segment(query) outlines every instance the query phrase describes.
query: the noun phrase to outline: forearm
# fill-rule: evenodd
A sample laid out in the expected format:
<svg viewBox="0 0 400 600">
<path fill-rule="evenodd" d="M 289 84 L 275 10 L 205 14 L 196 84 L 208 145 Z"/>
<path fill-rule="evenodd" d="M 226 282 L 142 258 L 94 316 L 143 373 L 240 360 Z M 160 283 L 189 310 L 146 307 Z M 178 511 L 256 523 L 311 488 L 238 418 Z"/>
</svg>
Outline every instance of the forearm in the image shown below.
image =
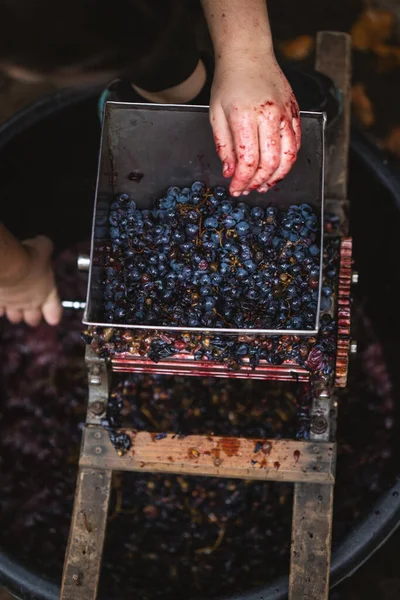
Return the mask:
<svg viewBox="0 0 400 600">
<path fill-rule="evenodd" d="M 28 268 L 28 253 L 22 244 L 0 223 L 0 286 L 12 284 L 25 276 Z"/>
<path fill-rule="evenodd" d="M 260 52 L 273 54 L 273 49 L 271 33 L 265 0 L 202 0 L 203 9 L 209 28 L 217 61 L 237 52 L 250 54 Z"/>
</svg>

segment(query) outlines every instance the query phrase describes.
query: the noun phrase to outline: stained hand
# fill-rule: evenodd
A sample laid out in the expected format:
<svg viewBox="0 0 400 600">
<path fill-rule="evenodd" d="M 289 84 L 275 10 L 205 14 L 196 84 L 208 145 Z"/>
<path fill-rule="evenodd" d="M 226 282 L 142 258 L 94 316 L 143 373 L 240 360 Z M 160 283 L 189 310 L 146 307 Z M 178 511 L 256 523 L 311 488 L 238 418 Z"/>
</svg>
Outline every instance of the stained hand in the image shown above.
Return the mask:
<svg viewBox="0 0 400 600">
<path fill-rule="evenodd" d="M 252 190 L 264 192 L 277 183 L 288 173 L 296 159 L 301 142 L 301 130 L 298 105 L 288 82 L 278 65 L 273 55 L 262 54 L 249 56 L 233 54 L 225 57 L 217 62 L 210 103 L 210 115 L 217 151 L 223 164 L 223 174 L 228 178 L 232 177 L 230 191 L 232 195 L 248 194 Z"/>
</svg>

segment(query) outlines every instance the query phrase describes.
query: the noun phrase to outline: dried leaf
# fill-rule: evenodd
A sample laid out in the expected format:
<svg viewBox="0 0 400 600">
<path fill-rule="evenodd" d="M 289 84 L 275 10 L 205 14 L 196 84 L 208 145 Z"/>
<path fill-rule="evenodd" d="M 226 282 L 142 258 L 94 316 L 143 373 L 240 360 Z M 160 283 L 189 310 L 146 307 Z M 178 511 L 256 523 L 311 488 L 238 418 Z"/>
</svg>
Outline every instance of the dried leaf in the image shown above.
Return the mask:
<svg viewBox="0 0 400 600">
<path fill-rule="evenodd" d="M 376 69 L 375 69 L 377 73 L 384 73 L 392 71 L 400 67 L 400 47 L 392 45 L 384 44 L 378 44 L 373 47 L 373 52 L 377 55 L 378 59 L 376 65 Z"/>
<path fill-rule="evenodd" d="M 397 158 L 400 159 L 400 126 L 392 129 L 386 138 L 384 142 L 384 146 L 386 150 L 392 154 Z"/>
<path fill-rule="evenodd" d="M 392 12 L 384 10 L 369 8 L 362 13 L 357 21 L 352 27 L 351 32 L 353 47 L 359 50 L 369 50 L 379 44 L 386 42 L 392 34 L 394 22 L 394 16 Z"/>
<path fill-rule="evenodd" d="M 352 101 L 352 105 L 354 113 L 357 118 L 364 127 L 368 128 L 375 122 L 375 118 L 373 106 L 371 101 L 366 93 L 364 84 L 358 83 L 353 86 L 351 95 Z"/>
<path fill-rule="evenodd" d="M 377 44 L 373 46 L 373 50 L 379 57 L 384 58 L 394 58 L 400 66 L 400 47 L 392 45 L 384 44 Z"/>
<path fill-rule="evenodd" d="M 303 35 L 296 38 L 282 42 L 278 45 L 281 51 L 285 58 L 292 60 L 302 60 L 309 56 L 312 51 L 314 47 L 315 42 L 313 37 L 308 35 Z"/>
</svg>

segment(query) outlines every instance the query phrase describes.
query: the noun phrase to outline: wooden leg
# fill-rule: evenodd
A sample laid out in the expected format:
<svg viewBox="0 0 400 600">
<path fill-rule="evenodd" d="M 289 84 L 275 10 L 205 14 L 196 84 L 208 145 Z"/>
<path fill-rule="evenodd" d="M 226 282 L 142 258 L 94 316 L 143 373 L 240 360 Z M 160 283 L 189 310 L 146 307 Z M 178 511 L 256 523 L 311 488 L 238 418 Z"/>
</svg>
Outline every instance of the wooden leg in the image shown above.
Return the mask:
<svg viewBox="0 0 400 600">
<path fill-rule="evenodd" d="M 97 594 L 106 527 L 111 487 L 112 470 L 96 469 L 81 467 L 79 471 L 69 538 L 66 554 L 62 581 L 61 600 L 96 600 Z"/>
<path fill-rule="evenodd" d="M 295 484 L 293 510 L 291 552 L 291 564 L 289 582 L 289 600 L 328 600 L 331 554 L 332 521 L 334 486 L 315 483 L 306 483 L 300 482 Z M 347 234 L 347 185 L 348 171 L 347 167 L 350 131 L 351 42 L 350 38 L 347 34 L 334 32 L 320 32 L 317 38 L 316 69 L 331 78 L 341 91 L 343 104 L 342 113 L 336 124 L 330 129 L 327 136 L 326 189 L 326 209 L 340 216 L 342 234 Z M 311 440 L 318 444 L 333 438 L 335 415 L 330 418 L 332 404 L 328 394 L 323 394 L 313 402 L 313 415 L 319 418 L 319 424 L 325 421 L 326 425 L 318 434 L 318 427 L 311 429 Z"/>
<path fill-rule="evenodd" d="M 332 517 L 333 505 L 333 485 L 326 485 L 306 483 L 295 483 L 293 512 L 291 558 L 291 569 L 289 583 L 289 600 L 327 600 L 329 592 L 329 582 L 331 551 Z"/>
<path fill-rule="evenodd" d="M 337 32 L 320 32 L 317 37 L 316 60 L 316 70 L 328 76 L 340 90 L 342 95 L 342 113 L 336 124 L 327 133 L 326 184 L 326 191 L 328 199 L 337 199 L 341 200 L 347 198 L 347 182 L 348 168 L 347 170 L 350 130 L 350 105 L 351 67 L 351 39 L 348 34 Z"/>
<path fill-rule="evenodd" d="M 350 133 L 351 103 L 351 38 L 347 33 L 323 31 L 317 34 L 316 57 L 315 69 L 330 78 L 341 92 L 342 102 L 342 113 L 336 122 L 328 130 L 326 136 L 325 192 L 325 210 L 338 216 L 340 220 L 340 233 L 344 236 L 348 235 L 348 202 L 347 198 L 348 160 Z"/>
</svg>

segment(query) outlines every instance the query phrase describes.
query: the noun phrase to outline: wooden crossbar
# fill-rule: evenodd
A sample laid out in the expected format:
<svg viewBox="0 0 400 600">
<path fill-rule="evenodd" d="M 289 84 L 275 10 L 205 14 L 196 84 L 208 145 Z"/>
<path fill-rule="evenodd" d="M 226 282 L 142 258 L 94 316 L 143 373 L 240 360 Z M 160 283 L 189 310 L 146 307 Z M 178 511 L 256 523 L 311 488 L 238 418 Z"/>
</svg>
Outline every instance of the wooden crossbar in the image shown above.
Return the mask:
<svg viewBox="0 0 400 600">
<path fill-rule="evenodd" d="M 144 472 L 167 473 L 270 481 L 301 482 L 311 482 L 329 484 L 334 482 L 336 448 L 334 443 L 322 443 L 302 442 L 290 440 L 267 440 L 197 435 L 189 435 L 181 439 L 175 434 L 155 434 L 122 429 L 132 440 L 132 447 L 124 456 L 119 456 L 109 440 L 108 434 L 101 427 L 89 426 L 85 430 L 80 465 L 93 468 Z"/>
</svg>

